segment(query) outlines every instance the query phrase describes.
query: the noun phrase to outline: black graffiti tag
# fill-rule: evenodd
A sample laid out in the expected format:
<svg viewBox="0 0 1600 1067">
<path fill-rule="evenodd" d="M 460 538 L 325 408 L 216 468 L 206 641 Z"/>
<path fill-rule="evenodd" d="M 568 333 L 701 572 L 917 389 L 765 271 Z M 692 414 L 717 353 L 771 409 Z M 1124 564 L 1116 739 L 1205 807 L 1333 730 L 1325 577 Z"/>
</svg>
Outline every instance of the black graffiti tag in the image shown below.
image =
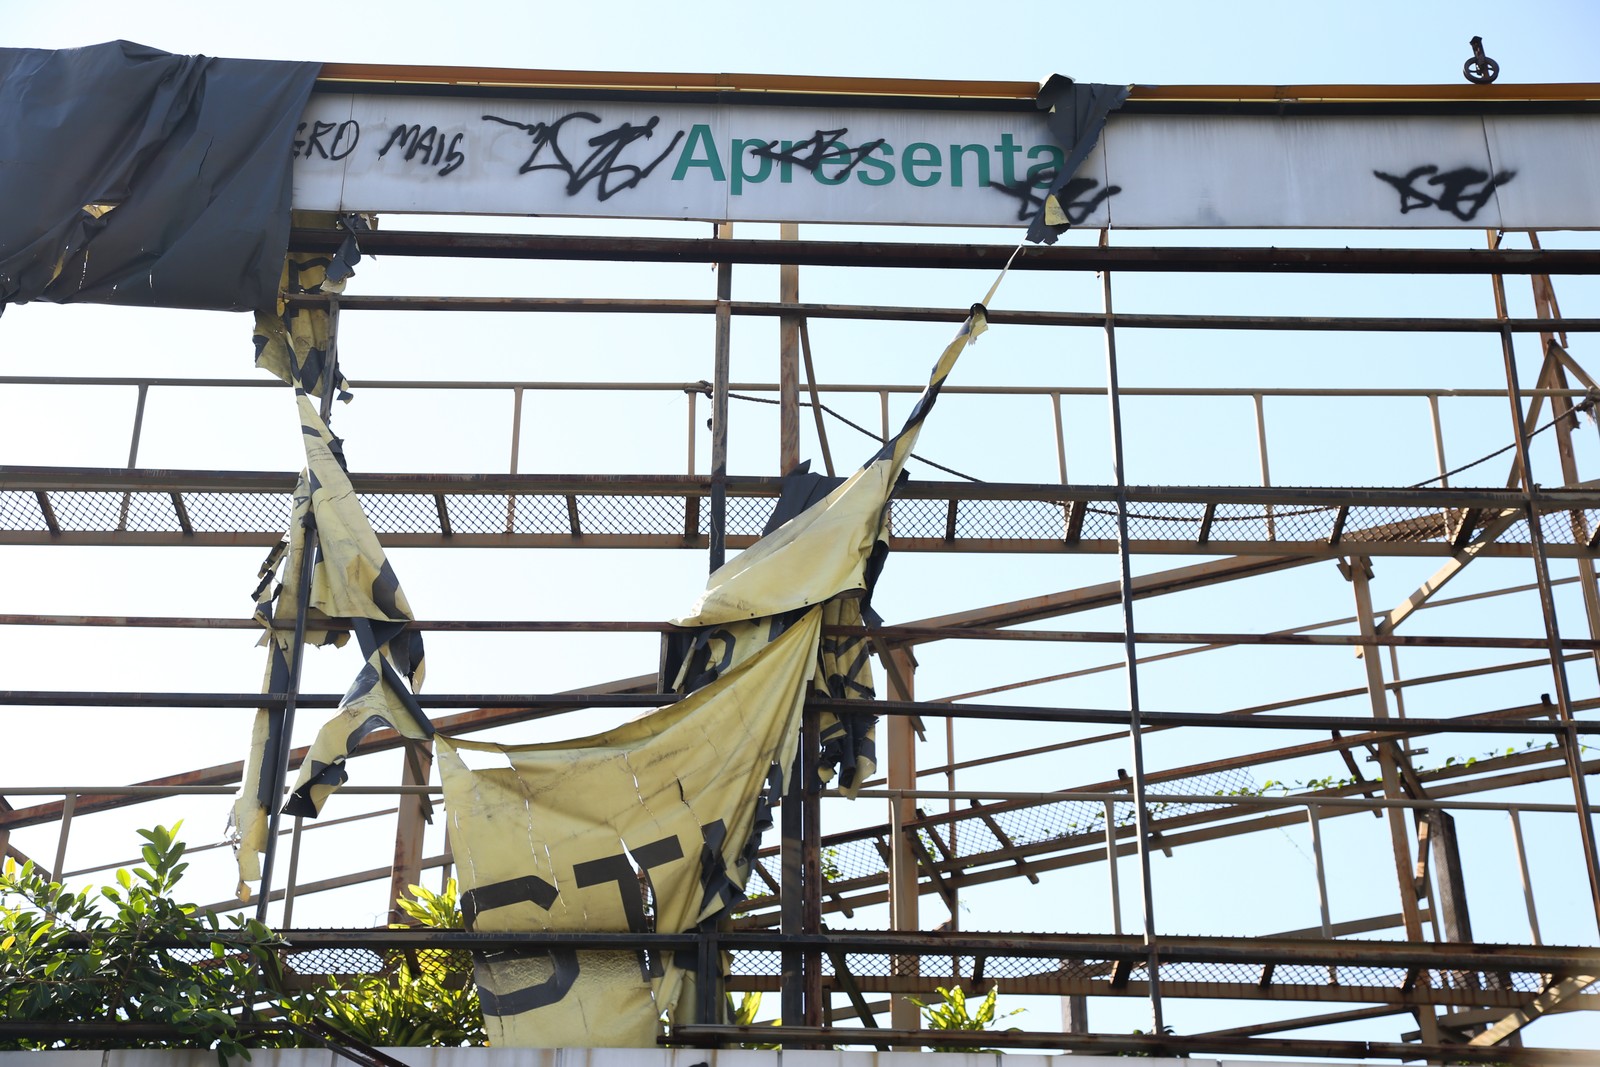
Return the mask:
<svg viewBox="0 0 1600 1067">
<path fill-rule="evenodd" d="M 459 148 L 466 134 L 458 132 L 450 139 L 434 125 L 424 128 L 417 124 L 401 124 L 396 126 L 377 155 L 382 158 L 393 148 L 398 146 L 404 149 L 402 158 L 407 162 L 417 161 L 424 165 L 438 166 L 438 176 L 446 176 L 460 167 L 466 160 Z"/>
<path fill-rule="evenodd" d="M 1434 207 L 1448 212 L 1463 221 L 1471 221 L 1491 198 L 1497 188 L 1510 182 L 1515 176 L 1516 171 L 1502 171 L 1490 176 L 1487 172 L 1471 167 L 1461 167 L 1441 174 L 1437 165 L 1423 165 L 1412 169 L 1402 177 L 1375 170 L 1373 174 L 1397 190 L 1400 197 L 1400 213 L 1405 214 L 1416 208 Z M 1416 188 L 1416 181 L 1428 175 L 1427 185 L 1438 187 L 1435 196 Z M 1476 191 L 1467 192 L 1473 186 L 1481 186 Z"/>
<path fill-rule="evenodd" d="M 1069 180 L 1057 194 L 1057 201 L 1071 225 L 1080 225 L 1106 200 L 1122 191 L 1122 186 L 1110 185 L 1084 200 L 1078 198 L 1100 187 L 1099 181 L 1091 178 L 1074 178 Z M 1024 180 L 1011 183 L 990 181 L 989 186 L 1019 200 L 1016 221 L 1029 221 L 1044 208 L 1046 197 L 1037 188 L 1047 188 L 1056 179 L 1053 171 L 1041 172 L 1034 183 Z"/>
<path fill-rule="evenodd" d="M 751 155 L 784 164 L 791 164 L 813 172 L 819 172 L 824 163 L 845 163 L 843 167 L 833 175 L 834 182 L 841 181 L 863 160 L 887 142 L 882 138 L 855 148 L 848 147 L 838 140 L 848 133 L 848 127 L 832 130 L 818 130 L 808 139 L 794 143 L 780 151 L 777 139 L 749 149 Z"/>
<path fill-rule="evenodd" d="M 594 182 L 598 200 L 603 202 L 617 193 L 636 186 L 667 158 L 684 136 L 684 131 L 678 131 L 662 153 L 647 163 L 623 163 L 622 154 L 635 142 L 652 138 L 659 123 L 659 116 L 653 116 L 642 126 L 625 122 L 586 140 L 591 152 L 576 165 L 561 146 L 561 136 L 567 123 L 579 119 L 598 125 L 602 120 L 591 112 L 572 112 L 552 122 L 524 123 L 494 115 L 484 114 L 482 119 L 521 129 L 527 133 L 531 142 L 530 154 L 517 170 L 520 175 L 542 170 L 555 170 L 567 175 L 566 193 L 573 197 Z M 551 161 L 540 162 L 541 155 Z"/>
</svg>

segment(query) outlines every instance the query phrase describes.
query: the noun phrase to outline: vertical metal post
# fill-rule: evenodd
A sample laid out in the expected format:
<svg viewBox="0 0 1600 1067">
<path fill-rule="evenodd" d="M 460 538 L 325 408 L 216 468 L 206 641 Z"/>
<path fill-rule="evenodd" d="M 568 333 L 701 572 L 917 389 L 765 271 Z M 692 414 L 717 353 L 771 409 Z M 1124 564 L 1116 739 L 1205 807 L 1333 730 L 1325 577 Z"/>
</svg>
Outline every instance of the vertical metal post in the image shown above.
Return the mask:
<svg viewBox="0 0 1600 1067">
<path fill-rule="evenodd" d="M 131 470 L 136 468 L 148 390 L 148 383 L 140 383 L 137 388 L 136 408 L 132 430 L 127 468 Z M 118 531 L 125 531 L 131 499 L 131 491 L 123 493 L 119 511 Z"/>
<path fill-rule="evenodd" d="M 1134 596 L 1128 530 L 1128 500 L 1116 346 L 1115 322 L 1110 270 L 1101 272 L 1105 319 L 1107 386 L 1116 495 L 1120 588 L 1129 709 L 1129 729 L 1136 842 L 1140 879 L 1143 938 L 1146 954 L 1153 1034 L 1165 1034 L 1159 979 L 1159 961 L 1155 928 L 1149 846 L 1149 823 L 1145 800 L 1145 779 L 1134 616 Z"/>
<path fill-rule="evenodd" d="M 1531 552 L 1549 652 L 1558 715 L 1565 728 L 1559 737 L 1567 763 L 1576 805 L 1576 818 L 1597 928 L 1600 929 L 1600 853 L 1589 808 L 1588 794 L 1577 733 L 1574 727 L 1569 686 L 1541 524 L 1542 515 L 1533 499 L 1536 490 L 1528 447 L 1528 429 L 1524 426 L 1522 398 L 1515 358 L 1514 338 L 1507 322 L 1508 314 L 1503 275 L 1491 275 L 1497 317 L 1503 322 L 1499 332 L 1515 438 L 1517 465 L 1524 496 Z M 1499 243 L 1491 234 L 1491 244 Z"/>
<path fill-rule="evenodd" d="M 1068 467 L 1064 433 L 1064 426 L 1062 410 L 1062 399 L 1060 393 L 1050 393 L 1051 398 L 1058 458 L 1059 477 L 1062 484 L 1069 484 Z"/>
<path fill-rule="evenodd" d="M 1519 869 L 1532 941 L 1534 945 L 1542 944 L 1530 871 L 1520 821 L 1520 810 L 1512 806 L 1508 811 L 1512 832 L 1514 849 Z"/>
<path fill-rule="evenodd" d="M 78 797 L 76 793 L 69 793 L 63 797 L 62 817 L 53 869 L 53 880 L 59 882 L 64 881 L 65 871 L 65 862 L 71 826 Z"/>
<path fill-rule="evenodd" d="M 919 875 L 915 853 L 902 828 L 915 817 L 915 799 L 901 795 L 891 801 L 890 876 L 890 926 L 895 931 L 915 931 L 920 928 L 919 907 Z M 895 715 L 887 717 L 888 747 L 887 777 L 889 789 L 912 791 L 917 787 L 915 736 L 911 717 Z M 889 700 L 915 700 L 915 659 L 905 649 L 891 649 L 884 654 L 893 662 L 885 664 L 886 688 Z M 919 1029 L 921 1024 L 920 1011 L 902 995 L 891 996 L 890 1019 L 893 1029 Z M 896 975 L 920 974 L 920 956 L 896 956 L 891 958 L 891 972 Z"/>
<path fill-rule="evenodd" d="M 1328 895 L 1325 865 L 1320 828 L 1320 817 L 1319 806 L 1315 802 L 1307 803 L 1307 816 L 1311 837 L 1320 911 L 1322 938 L 1332 939 L 1330 904 Z"/>
<path fill-rule="evenodd" d="M 281 924 L 284 929 L 292 929 L 292 919 L 303 831 L 303 819 L 297 815 L 294 820 L 291 832 L 290 853 L 284 895 Z M 391 912 L 391 921 L 396 921 Z"/>
<path fill-rule="evenodd" d="M 798 465 L 800 458 L 799 429 L 799 370 L 800 354 L 799 317 L 795 314 L 787 314 L 780 317 L 779 374 L 780 450 L 779 473 L 785 474 Z M 779 301 L 788 306 L 799 302 L 799 266 L 792 264 L 782 264 L 779 270 Z M 780 240 L 798 241 L 800 227 L 793 223 L 781 223 Z"/>
<path fill-rule="evenodd" d="M 816 935 L 821 933 L 821 900 L 822 882 L 820 852 L 820 816 L 821 784 L 818 776 L 820 749 L 820 723 L 815 713 L 807 712 L 802 720 L 802 734 L 799 758 L 803 829 L 801 856 L 803 890 L 801 924 L 802 933 Z M 822 979 L 821 954 L 815 947 L 805 951 L 803 966 L 804 982 L 803 1025 L 815 1027 L 822 1024 Z"/>
<path fill-rule="evenodd" d="M 731 263 L 721 262 L 714 267 L 717 273 L 712 410 L 712 453 L 710 477 L 709 554 L 709 569 L 714 572 L 724 564 L 726 556 L 726 496 L 729 386 L 731 359 Z M 718 223 L 716 233 L 718 240 L 732 238 L 732 223 Z"/>
<path fill-rule="evenodd" d="M 802 751 L 797 751 L 788 786 L 780 806 L 780 931 L 786 935 L 802 934 L 805 920 L 803 759 Z M 805 1017 L 805 960 L 802 951 L 786 948 L 781 955 L 780 1002 L 780 1018 L 793 1024 L 802 1024 Z M 805 732 L 802 727 L 801 745 L 804 746 Z"/>
<path fill-rule="evenodd" d="M 1105 815 L 1106 856 L 1108 870 L 1110 899 L 1113 933 L 1119 936 L 1123 933 L 1120 896 L 1118 847 L 1116 841 L 1115 802 L 1109 800 L 1104 801 Z"/>
<path fill-rule="evenodd" d="M 523 401 L 524 390 L 520 387 L 513 387 L 513 411 L 509 467 L 509 473 L 517 474 L 519 470 L 520 438 L 520 429 L 522 421 Z M 506 534 L 514 533 L 516 501 L 515 493 L 508 494 L 507 505 Z"/>
<path fill-rule="evenodd" d="M 1264 412 L 1264 397 L 1258 393 L 1253 396 L 1258 436 L 1258 447 L 1262 487 L 1271 486 Z M 1274 508 L 1271 503 L 1266 503 L 1265 508 L 1268 541 L 1275 540 L 1275 517 Z"/>
<path fill-rule="evenodd" d="M 256 921 L 266 923 L 281 823 L 281 793 L 287 772 L 305 651 L 306 618 L 308 613 L 317 543 L 314 524 L 306 533 L 301 564 L 293 636 L 290 651 L 287 687 L 280 716 L 279 745 L 270 787 L 273 801 L 270 811 L 256 912 Z M 320 414 L 325 424 L 330 420 L 334 386 L 338 379 L 337 337 L 339 314 L 337 297 L 329 295 L 329 337 L 321 386 Z"/>
<path fill-rule="evenodd" d="M 1438 394 L 1429 394 L 1427 398 L 1430 407 L 1431 421 L 1436 454 L 1437 468 L 1439 472 L 1439 484 L 1441 488 L 1448 488 L 1448 478 Z M 1453 530 L 1454 520 L 1451 509 L 1447 507 L 1441 512 L 1447 537 Z"/>
<path fill-rule="evenodd" d="M 399 906 L 399 902 L 410 887 L 421 882 L 424 839 L 431 803 L 425 794 L 402 792 L 397 798 L 397 816 L 395 842 L 390 875 L 390 923 L 410 925 L 411 919 Z M 408 741 L 402 746 L 403 758 L 401 785 L 426 787 L 430 781 L 433 758 L 432 741 Z"/>
<path fill-rule="evenodd" d="M 1364 642 L 1360 647 L 1371 711 L 1376 721 L 1390 718 L 1387 694 L 1375 632 L 1367 559 L 1353 556 L 1341 569 L 1352 583 L 1358 625 Z M 1410 838 L 1403 812 L 1397 806 L 1386 809 L 1389 826 L 1404 926 L 1409 941 L 1422 942 L 1420 911 L 1414 889 Z M 1381 742 L 1376 746 L 1385 798 L 1392 799 L 1400 798 L 1398 765 L 1391 744 Z"/>
<path fill-rule="evenodd" d="M 696 468 L 696 439 L 697 435 L 696 414 L 698 392 L 691 390 L 686 390 L 687 404 L 687 426 L 686 473 L 691 476 L 695 474 Z"/>
<path fill-rule="evenodd" d="M 881 441 L 888 442 L 890 435 L 889 412 L 889 393 L 885 390 L 879 392 L 880 408 Z"/>
</svg>

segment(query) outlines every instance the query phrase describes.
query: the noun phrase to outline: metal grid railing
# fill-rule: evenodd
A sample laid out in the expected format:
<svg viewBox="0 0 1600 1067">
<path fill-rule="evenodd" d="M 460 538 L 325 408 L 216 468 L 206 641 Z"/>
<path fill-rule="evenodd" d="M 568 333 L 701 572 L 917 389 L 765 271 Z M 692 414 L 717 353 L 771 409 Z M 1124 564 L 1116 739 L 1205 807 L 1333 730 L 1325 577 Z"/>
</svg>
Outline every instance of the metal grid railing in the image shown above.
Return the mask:
<svg viewBox="0 0 1600 1067">
<path fill-rule="evenodd" d="M 362 495 L 362 508 L 379 536 L 448 539 L 458 536 L 675 538 L 687 542 L 709 534 L 709 503 L 697 493 L 629 492 L 538 493 L 534 494 L 376 491 Z M 1143 501 L 1129 507 L 1129 536 L 1134 542 L 1327 545 L 1335 540 L 1369 549 L 1384 545 L 1436 544 L 1442 550 L 1459 539 L 1461 522 L 1472 521 L 1474 534 L 1491 520 L 1486 513 L 1424 505 L 1331 505 Z M 290 494 L 259 491 L 124 491 L 112 489 L 0 489 L 0 533 L 114 535 L 119 533 L 256 537 L 284 532 L 290 519 Z M 963 543 L 1041 547 L 1116 541 L 1116 509 L 1110 500 L 916 498 L 897 498 L 890 507 L 891 537 L 907 546 L 960 548 Z M 1548 545 L 1587 547 L 1593 531 L 1600 528 L 1600 509 L 1549 510 L 1541 515 L 1541 530 Z M 726 534 L 735 539 L 758 537 L 774 506 L 770 493 L 727 497 Z M 1517 518 L 1495 540 L 1505 546 L 1526 546 L 1532 541 L 1526 518 Z"/>
</svg>

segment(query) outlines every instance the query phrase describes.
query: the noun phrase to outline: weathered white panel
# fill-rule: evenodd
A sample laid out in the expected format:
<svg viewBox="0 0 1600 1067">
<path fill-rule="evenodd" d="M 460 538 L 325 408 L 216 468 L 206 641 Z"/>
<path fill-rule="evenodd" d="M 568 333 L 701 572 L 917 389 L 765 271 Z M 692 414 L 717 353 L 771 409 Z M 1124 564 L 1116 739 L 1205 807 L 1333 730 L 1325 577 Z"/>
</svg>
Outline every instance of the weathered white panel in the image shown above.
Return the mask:
<svg viewBox="0 0 1600 1067">
<path fill-rule="evenodd" d="M 1110 201 L 1112 225 L 1141 228 L 1234 227 L 1306 228 L 1432 228 L 1470 224 L 1479 228 L 1501 225 L 1493 195 L 1467 221 L 1414 195 L 1402 199 L 1396 183 L 1436 200 L 1442 193 L 1424 174 L 1405 180 L 1419 167 L 1488 169 L 1488 155 L 1480 118 L 1370 118 L 1129 116 L 1117 117 L 1107 128 L 1105 150 L 1113 181 L 1123 189 Z"/>
<path fill-rule="evenodd" d="M 1515 175 L 1501 183 L 1496 191 L 1508 229 L 1550 229 L 1594 226 L 1600 212 L 1600 122 L 1588 116 L 1509 116 L 1487 118 L 1485 124 L 1490 157 L 1496 174 L 1511 172 Z M 1580 218 L 1590 220 L 1582 223 L 1572 221 Z"/>
<path fill-rule="evenodd" d="M 1011 227 L 1030 219 L 1064 154 L 1040 113 L 631 102 L 579 102 L 410 95 L 319 94 L 312 99 L 295 153 L 295 205 L 319 210 Z M 1233 116 L 1116 114 L 1062 198 L 1073 224 L 1095 228 L 1600 228 L 1600 116 Z"/>
</svg>

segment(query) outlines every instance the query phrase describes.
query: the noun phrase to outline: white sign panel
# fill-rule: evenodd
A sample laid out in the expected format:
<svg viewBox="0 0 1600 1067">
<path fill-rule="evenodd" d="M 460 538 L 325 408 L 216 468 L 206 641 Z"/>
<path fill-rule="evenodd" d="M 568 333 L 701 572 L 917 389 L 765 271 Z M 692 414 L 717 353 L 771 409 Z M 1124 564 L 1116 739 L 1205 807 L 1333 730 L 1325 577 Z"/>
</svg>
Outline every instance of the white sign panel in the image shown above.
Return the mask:
<svg viewBox="0 0 1600 1067">
<path fill-rule="evenodd" d="M 295 146 L 295 207 L 316 210 L 1017 227 L 1032 218 L 1065 157 L 1041 113 L 533 100 L 319 93 L 310 103 Z M 1095 228 L 1600 228 L 1600 190 L 1587 178 L 1600 163 L 1600 118 L 1585 116 L 1252 117 L 1116 114 L 1060 199 L 1073 224 Z"/>
</svg>

